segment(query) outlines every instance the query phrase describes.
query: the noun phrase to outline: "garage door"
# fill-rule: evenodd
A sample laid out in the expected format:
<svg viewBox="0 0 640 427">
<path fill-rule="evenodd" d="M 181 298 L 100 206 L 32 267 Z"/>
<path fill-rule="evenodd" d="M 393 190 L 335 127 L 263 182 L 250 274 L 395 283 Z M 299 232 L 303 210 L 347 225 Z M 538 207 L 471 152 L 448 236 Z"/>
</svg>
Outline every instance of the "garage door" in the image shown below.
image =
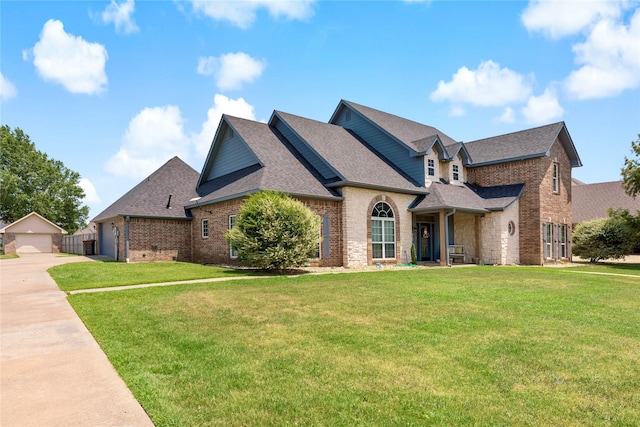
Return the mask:
<svg viewBox="0 0 640 427">
<path fill-rule="evenodd" d="M 16 249 L 17 253 L 52 253 L 52 238 L 51 234 L 16 234 Z"/>
</svg>

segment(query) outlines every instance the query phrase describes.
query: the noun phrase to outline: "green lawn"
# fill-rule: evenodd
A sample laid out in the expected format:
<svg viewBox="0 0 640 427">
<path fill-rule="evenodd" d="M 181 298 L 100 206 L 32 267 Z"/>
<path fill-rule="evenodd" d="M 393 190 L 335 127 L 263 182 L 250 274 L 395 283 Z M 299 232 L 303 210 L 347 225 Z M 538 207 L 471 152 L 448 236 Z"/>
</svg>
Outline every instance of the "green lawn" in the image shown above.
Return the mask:
<svg viewBox="0 0 640 427">
<path fill-rule="evenodd" d="M 256 425 L 265 426 L 296 425 L 526 425 L 531 426 L 640 425 L 640 282 L 639 278 L 580 274 L 550 268 L 472 267 L 455 269 L 431 269 L 274 278 L 73 295 L 68 298 L 132 391 L 157 426 Z"/>
<path fill-rule="evenodd" d="M 58 284 L 61 290 L 66 291 L 143 284 L 212 278 L 231 277 L 235 276 L 257 274 L 252 270 L 240 270 L 202 265 L 193 263 L 175 262 L 141 263 L 126 263 L 107 261 L 95 261 L 60 265 L 51 268 L 47 271 Z"/>
</svg>

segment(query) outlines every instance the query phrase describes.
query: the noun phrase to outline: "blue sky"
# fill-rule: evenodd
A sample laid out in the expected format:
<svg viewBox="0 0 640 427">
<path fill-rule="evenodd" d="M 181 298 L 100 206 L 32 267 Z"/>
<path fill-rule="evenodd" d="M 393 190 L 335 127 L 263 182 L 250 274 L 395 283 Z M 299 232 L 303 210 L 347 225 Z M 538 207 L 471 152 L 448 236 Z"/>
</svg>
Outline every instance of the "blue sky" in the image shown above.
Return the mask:
<svg viewBox="0 0 640 427">
<path fill-rule="evenodd" d="M 217 1 L 0 1 L 0 102 L 2 124 L 23 129 L 41 150 L 81 174 L 92 218 L 175 154 L 200 171 L 222 113 L 266 122 L 274 109 L 323 121 L 328 121 L 341 98 L 434 126 L 456 140 L 469 141 L 565 120 L 584 166 L 573 170 L 574 177 L 588 183 L 618 180 L 625 156 L 631 155 L 630 144 L 640 132 L 640 1 L 472 1 L 359 1 L 265 0 L 226 2 Z"/>
</svg>

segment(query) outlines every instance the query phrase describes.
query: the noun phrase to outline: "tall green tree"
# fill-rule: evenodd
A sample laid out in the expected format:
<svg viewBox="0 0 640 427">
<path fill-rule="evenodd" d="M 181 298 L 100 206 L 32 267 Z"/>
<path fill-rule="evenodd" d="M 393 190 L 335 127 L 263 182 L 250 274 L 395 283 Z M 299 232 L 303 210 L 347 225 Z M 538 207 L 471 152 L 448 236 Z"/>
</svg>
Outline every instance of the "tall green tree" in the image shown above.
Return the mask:
<svg viewBox="0 0 640 427">
<path fill-rule="evenodd" d="M 0 129 L 0 219 L 6 222 L 12 222 L 34 211 L 71 233 L 85 225 L 88 217 L 89 209 L 83 205 L 84 191 L 79 185 L 80 175 L 64 166 L 63 162 L 49 158 L 45 153 L 38 151 L 28 135 L 18 128 L 13 130 L 4 124 Z"/>
<path fill-rule="evenodd" d="M 640 192 L 640 134 L 638 134 L 638 139 L 631 142 L 631 148 L 636 158 L 629 158 L 625 157 L 624 165 L 621 171 L 626 192 L 631 196 L 634 197 Z"/>
</svg>

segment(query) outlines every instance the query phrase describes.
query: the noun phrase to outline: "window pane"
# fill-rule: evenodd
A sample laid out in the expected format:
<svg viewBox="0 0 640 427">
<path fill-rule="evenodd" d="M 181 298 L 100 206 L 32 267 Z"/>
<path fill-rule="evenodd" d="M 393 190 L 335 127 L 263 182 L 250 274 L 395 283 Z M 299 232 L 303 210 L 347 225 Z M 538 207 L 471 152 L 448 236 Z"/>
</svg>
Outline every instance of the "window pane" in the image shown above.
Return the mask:
<svg viewBox="0 0 640 427">
<path fill-rule="evenodd" d="M 381 242 L 382 240 L 382 221 L 378 220 L 372 220 L 372 241 L 375 242 Z"/>
<path fill-rule="evenodd" d="M 384 241 L 387 242 L 395 242 L 394 227 L 394 222 L 390 221 L 385 221 L 384 224 Z"/>
<path fill-rule="evenodd" d="M 395 258 L 395 244 L 390 243 L 386 243 L 388 244 L 385 244 L 385 258 Z"/>
<path fill-rule="evenodd" d="M 377 258 L 382 258 L 382 244 L 378 243 L 373 243 L 372 246 L 372 256 L 374 259 Z"/>
</svg>

